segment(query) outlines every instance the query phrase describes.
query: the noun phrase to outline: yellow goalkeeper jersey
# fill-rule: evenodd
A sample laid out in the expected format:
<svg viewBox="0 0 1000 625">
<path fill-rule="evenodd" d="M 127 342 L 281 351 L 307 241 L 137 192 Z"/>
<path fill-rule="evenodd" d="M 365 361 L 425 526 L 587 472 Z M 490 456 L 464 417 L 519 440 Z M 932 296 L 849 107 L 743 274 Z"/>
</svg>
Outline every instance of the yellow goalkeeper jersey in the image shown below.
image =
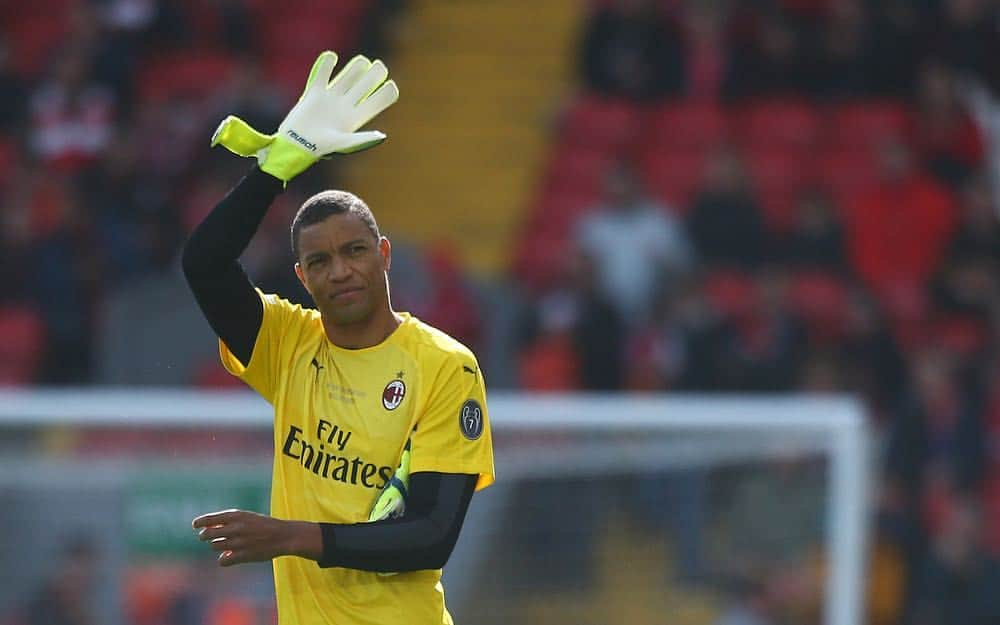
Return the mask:
<svg viewBox="0 0 1000 625">
<path fill-rule="evenodd" d="M 424 471 L 478 474 L 477 491 L 494 481 L 492 442 L 482 375 L 472 352 L 456 340 L 409 315 L 388 338 L 374 347 L 352 350 L 340 348 L 326 338 L 319 312 L 258 291 L 264 304 L 264 316 L 249 365 L 244 367 L 220 340 L 220 356 L 225 367 L 263 396 L 274 408 L 274 456 L 270 513 L 277 518 L 334 523 L 364 523 L 379 493 L 398 463 L 407 438 L 411 435 L 411 473 Z M 272 561 L 280 625 L 440 625 L 453 623 L 445 605 L 440 569 L 386 575 L 344 568 L 320 568 L 316 562 L 296 557 L 281 557 Z"/>
</svg>

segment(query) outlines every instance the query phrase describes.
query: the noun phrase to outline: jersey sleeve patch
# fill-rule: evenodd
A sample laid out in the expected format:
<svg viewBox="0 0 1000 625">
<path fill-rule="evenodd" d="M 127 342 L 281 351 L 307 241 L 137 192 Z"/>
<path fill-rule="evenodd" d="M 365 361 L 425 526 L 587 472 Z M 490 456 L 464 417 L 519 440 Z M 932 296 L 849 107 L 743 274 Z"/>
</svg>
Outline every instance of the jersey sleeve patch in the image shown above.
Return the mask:
<svg viewBox="0 0 1000 625">
<path fill-rule="evenodd" d="M 465 438 L 472 441 L 477 440 L 482 435 L 484 428 L 483 412 L 479 403 L 475 399 L 470 399 L 462 404 L 459 413 L 459 426 L 462 433 Z"/>
</svg>

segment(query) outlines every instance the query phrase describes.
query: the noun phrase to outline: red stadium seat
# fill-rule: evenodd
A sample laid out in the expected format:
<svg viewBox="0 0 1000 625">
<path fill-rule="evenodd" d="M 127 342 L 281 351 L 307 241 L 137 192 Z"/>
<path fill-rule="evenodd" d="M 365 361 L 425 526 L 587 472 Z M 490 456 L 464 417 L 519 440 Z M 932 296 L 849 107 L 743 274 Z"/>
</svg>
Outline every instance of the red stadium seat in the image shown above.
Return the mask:
<svg viewBox="0 0 1000 625">
<path fill-rule="evenodd" d="M 704 150 L 728 141 L 730 130 L 730 122 L 725 111 L 714 105 L 682 102 L 665 106 L 650 113 L 650 123 L 653 147 L 659 149 L 667 149 L 683 147 L 693 147 Z"/>
<path fill-rule="evenodd" d="M 53 60 L 53 52 L 59 49 L 69 30 L 69 13 L 43 11 L 38 13 L 31 12 L 20 15 L 14 21 L 4 24 L 4 29 L 11 42 L 10 58 L 12 65 L 17 73 L 25 77 L 36 77 L 45 70 L 48 63 Z M 10 3 L 19 7 L 30 7 L 32 3 Z"/>
<path fill-rule="evenodd" d="M 743 319 L 749 311 L 753 303 L 755 286 L 752 278 L 742 273 L 733 271 L 715 271 L 707 276 L 703 283 L 704 292 L 708 299 L 722 315 L 732 320 Z"/>
<path fill-rule="evenodd" d="M 549 187 L 536 201 L 529 220 L 532 225 L 548 234 L 557 233 L 561 235 L 572 230 L 574 224 L 585 212 L 599 203 L 600 195 L 592 193 L 560 187 Z"/>
<path fill-rule="evenodd" d="M 894 334 L 905 351 L 932 340 L 932 328 L 928 321 L 931 310 L 931 304 L 926 288 L 921 284 L 898 281 L 879 290 L 876 294 L 891 324 Z"/>
<path fill-rule="evenodd" d="M 0 385 L 24 385 L 33 382 L 41 362 L 44 344 L 44 329 L 42 321 L 33 310 L 19 307 L 0 308 Z"/>
<path fill-rule="evenodd" d="M 744 159 L 755 189 L 762 203 L 768 223 L 773 228 L 780 230 L 788 227 L 793 219 L 796 200 L 802 188 L 810 182 L 810 171 L 800 151 L 775 145 L 745 152 Z"/>
<path fill-rule="evenodd" d="M 800 101 L 790 100 L 760 101 L 749 105 L 736 114 L 737 136 L 738 142 L 750 149 L 757 150 L 769 148 L 794 149 L 804 150 L 809 149 L 819 141 L 824 127 L 822 117 L 814 106 Z"/>
<path fill-rule="evenodd" d="M 874 148 L 887 139 L 905 139 L 909 122 L 909 116 L 906 108 L 895 102 L 872 101 L 838 106 L 830 114 L 831 129 L 830 144 L 858 148 Z"/>
<path fill-rule="evenodd" d="M 982 323 L 964 316 L 948 316 L 934 321 L 930 330 L 935 342 L 955 352 L 969 357 L 983 348 L 988 340 L 988 332 Z"/>
<path fill-rule="evenodd" d="M 837 204 L 843 207 L 848 205 L 856 196 L 877 182 L 878 178 L 878 167 L 874 154 L 868 149 L 835 149 L 817 153 L 808 163 L 812 171 L 809 177 L 810 182 L 829 192 Z"/>
<path fill-rule="evenodd" d="M 513 271 L 520 283 L 534 290 L 539 291 L 553 284 L 558 277 L 562 266 L 562 261 L 570 245 L 568 233 L 548 232 L 540 228 L 526 228 L 525 233 L 518 241 L 518 247 L 514 254 Z"/>
<path fill-rule="evenodd" d="M 616 152 L 627 148 L 639 131 L 641 120 L 640 110 L 637 106 L 622 100 L 604 98 L 593 96 L 581 97 L 574 102 L 566 116 L 561 138 L 563 144 L 580 144 L 589 145 Z"/>
<path fill-rule="evenodd" d="M 285 0 L 278 2 L 271 0 L 247 0 L 246 4 L 256 19 L 263 23 L 276 20 L 289 15 L 302 15 L 314 18 L 336 18 L 348 20 L 352 26 L 356 26 L 355 20 L 359 19 L 372 3 L 373 0 L 338 0 L 334 2 L 316 2 L 312 0 Z"/>
<path fill-rule="evenodd" d="M 668 204 L 677 212 L 685 212 L 694 198 L 703 180 L 706 161 L 706 153 L 700 149 L 690 148 L 683 148 L 664 151 L 651 151 L 644 155 L 640 163 L 640 173 L 649 192 L 653 197 Z"/>
<path fill-rule="evenodd" d="M 229 77 L 234 67 L 234 60 L 227 54 L 202 50 L 194 50 L 167 55 L 153 59 L 143 64 L 139 80 L 139 88 L 140 98 L 146 102 L 157 102 L 176 97 L 200 97 L 218 90 Z"/>
<path fill-rule="evenodd" d="M 606 152 L 594 149 L 589 146 L 568 145 L 559 147 L 550 158 L 545 178 L 547 186 L 554 186 L 563 187 L 573 190 L 581 189 L 588 193 L 597 194 L 603 186 L 605 175 L 614 162 L 612 155 Z"/>
<path fill-rule="evenodd" d="M 333 15 L 322 14 L 295 13 L 284 15 L 268 22 L 263 26 L 262 43 L 267 54 L 273 55 L 282 53 L 309 56 L 314 60 L 318 50 L 328 49 L 337 50 L 340 55 L 346 57 L 349 51 L 355 48 L 358 32 L 353 20 L 342 20 Z"/>
</svg>

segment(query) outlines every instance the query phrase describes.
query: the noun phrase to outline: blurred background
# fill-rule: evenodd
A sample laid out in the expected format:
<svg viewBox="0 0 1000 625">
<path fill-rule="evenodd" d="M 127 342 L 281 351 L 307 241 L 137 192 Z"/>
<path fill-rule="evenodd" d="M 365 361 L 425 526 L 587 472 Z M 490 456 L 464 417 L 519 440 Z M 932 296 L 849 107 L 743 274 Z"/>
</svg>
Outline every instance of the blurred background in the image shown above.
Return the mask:
<svg viewBox="0 0 1000 625">
<path fill-rule="evenodd" d="M 505 396 L 599 392 L 628 397 L 712 393 L 805 397 L 849 394 L 859 401 L 874 439 L 863 622 L 877 625 L 1000 624 L 1000 350 L 1000 7 L 991 0 L 145 0 L 8 0 L 0 7 L 0 384 L 43 397 L 60 387 L 146 391 L 153 387 L 240 391 L 217 363 L 216 344 L 180 276 L 178 254 L 186 235 L 252 164 L 208 145 L 213 128 L 228 113 L 273 130 L 296 97 L 319 49 L 384 58 L 403 95 L 374 125 L 390 136 L 381 148 L 313 167 L 279 198 L 242 261 L 258 286 L 308 304 L 293 274 L 288 228 L 298 204 L 322 187 L 346 188 L 367 200 L 393 245 L 393 304 L 448 332 L 476 350 L 491 389 Z M 490 604 L 461 595 L 458 622 L 789 624 L 821 623 L 829 458 L 811 451 L 742 461 L 651 463 L 598 476 L 558 468 L 558 480 L 517 479 L 479 504 L 509 519 L 486 539 L 506 564 L 473 575 Z M 274 618 L 268 567 L 219 572 L 186 534 L 164 529 L 163 519 L 186 519 L 217 504 L 265 510 L 270 436 L 266 427 L 191 427 L 141 428 L 122 422 L 90 427 L 33 423 L 9 404 L 0 423 L 0 624 L 9 625 L 119 623 L 158 625 L 271 623 Z M 568 432 L 524 430 L 498 436 L 498 456 L 525 445 L 576 450 L 567 460 L 585 465 L 588 446 Z M 217 462 L 214 480 L 189 467 Z M 574 503 L 565 508 L 552 501 L 553 488 Z"/>
</svg>

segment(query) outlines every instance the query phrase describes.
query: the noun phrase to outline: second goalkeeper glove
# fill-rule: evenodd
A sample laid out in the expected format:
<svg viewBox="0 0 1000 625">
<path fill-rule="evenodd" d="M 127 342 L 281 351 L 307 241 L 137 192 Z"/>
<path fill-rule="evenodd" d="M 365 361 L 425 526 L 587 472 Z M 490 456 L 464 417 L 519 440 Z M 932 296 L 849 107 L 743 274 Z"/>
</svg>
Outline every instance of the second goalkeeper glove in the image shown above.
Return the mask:
<svg viewBox="0 0 1000 625">
<path fill-rule="evenodd" d="M 369 516 L 369 521 L 376 521 L 401 517 L 405 511 L 409 484 L 410 462 L 410 440 L 406 441 L 399 465 L 392 477 L 383 488 L 372 509 Z"/>
<path fill-rule="evenodd" d="M 372 62 L 360 54 L 351 59 L 331 81 L 330 77 L 339 57 L 332 51 L 324 51 L 314 62 L 301 97 L 282 122 L 275 134 L 267 135 L 256 130 L 240 118 L 231 115 L 222 121 L 212 137 L 212 146 L 220 144 L 238 155 L 257 158 L 261 169 L 287 183 L 318 160 L 336 153 L 346 154 L 370 148 L 384 141 L 385 135 L 378 131 L 356 131 L 395 102 L 400 94 L 393 80 L 386 80 L 389 71 L 381 61 Z"/>
</svg>

